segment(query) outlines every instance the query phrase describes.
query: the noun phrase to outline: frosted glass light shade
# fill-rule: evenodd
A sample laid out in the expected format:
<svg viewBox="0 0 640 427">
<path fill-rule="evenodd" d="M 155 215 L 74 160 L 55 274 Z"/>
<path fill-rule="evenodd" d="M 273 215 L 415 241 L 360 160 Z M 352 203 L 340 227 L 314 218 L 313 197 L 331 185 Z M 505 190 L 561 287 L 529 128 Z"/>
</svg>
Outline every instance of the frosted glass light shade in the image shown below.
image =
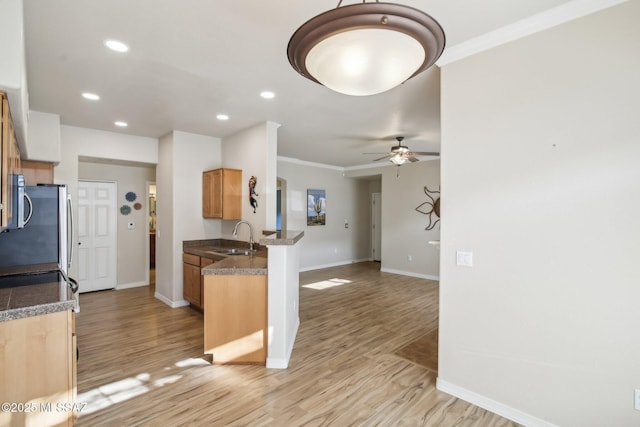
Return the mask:
<svg viewBox="0 0 640 427">
<path fill-rule="evenodd" d="M 293 68 L 305 77 L 341 93 L 360 96 L 377 94 L 389 90 L 433 65 L 443 52 L 445 43 L 445 34 L 436 20 L 418 9 L 391 3 L 361 3 L 336 8 L 319 15 L 306 22 L 291 37 L 287 50 L 288 59 Z"/>
<path fill-rule="evenodd" d="M 399 153 L 390 158 L 390 160 L 391 162 L 397 165 L 401 165 L 407 162 L 408 160 L 407 158 L 402 155 L 402 154 Z"/>
<path fill-rule="evenodd" d="M 318 43 L 308 53 L 306 59 L 306 68 L 321 84 L 335 91 L 349 95 L 361 96 L 384 92 L 400 84 L 411 77 L 419 68 L 424 61 L 425 53 L 420 43 L 415 39 L 401 32 L 383 29 L 359 29 L 337 34 Z"/>
</svg>

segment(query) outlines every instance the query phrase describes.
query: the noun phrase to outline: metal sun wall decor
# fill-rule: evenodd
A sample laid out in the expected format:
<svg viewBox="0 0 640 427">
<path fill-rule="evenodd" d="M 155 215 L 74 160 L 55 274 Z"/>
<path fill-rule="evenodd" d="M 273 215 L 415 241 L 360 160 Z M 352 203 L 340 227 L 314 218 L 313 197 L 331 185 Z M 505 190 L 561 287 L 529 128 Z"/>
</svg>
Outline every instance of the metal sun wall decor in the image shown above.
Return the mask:
<svg viewBox="0 0 640 427">
<path fill-rule="evenodd" d="M 256 193 L 255 188 L 257 184 L 257 179 L 254 175 L 250 177 L 248 185 L 249 189 L 249 200 L 250 204 L 253 208 L 253 213 L 256 213 L 256 208 L 258 207 L 258 203 L 256 198 L 253 196 L 260 196 Z"/>
<path fill-rule="evenodd" d="M 307 189 L 307 226 L 326 225 L 326 197 L 325 190 L 317 189 Z"/>
<path fill-rule="evenodd" d="M 429 223 L 425 229 L 428 231 L 433 229 L 440 219 L 440 191 L 433 191 L 429 190 L 427 186 L 424 186 L 424 192 L 429 200 L 419 205 L 415 210 L 421 213 L 429 216 Z M 433 222 L 433 214 L 438 218 Z M 435 199 L 432 195 L 438 195 Z"/>
</svg>

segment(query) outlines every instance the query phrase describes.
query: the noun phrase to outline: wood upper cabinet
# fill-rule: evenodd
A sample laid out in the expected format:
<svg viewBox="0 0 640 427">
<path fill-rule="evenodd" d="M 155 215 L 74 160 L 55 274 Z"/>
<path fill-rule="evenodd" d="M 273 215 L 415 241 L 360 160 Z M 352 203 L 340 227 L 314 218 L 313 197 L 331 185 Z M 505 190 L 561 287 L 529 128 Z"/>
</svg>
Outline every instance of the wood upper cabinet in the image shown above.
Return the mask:
<svg viewBox="0 0 640 427">
<path fill-rule="evenodd" d="M 203 172 L 203 217 L 208 218 L 237 220 L 241 219 L 242 207 L 241 209 L 242 189 L 242 170 L 224 168 Z"/>
<path fill-rule="evenodd" d="M 25 180 L 25 185 L 33 186 L 39 184 L 54 184 L 54 168 L 53 163 L 37 161 L 21 160 L 21 172 L 24 176 Z"/>
<path fill-rule="evenodd" d="M 21 173 L 20 154 L 10 113 L 8 100 L 5 92 L 0 92 L 0 230 L 6 228 L 8 223 L 11 218 L 11 209 L 12 186 L 10 185 L 11 175 Z"/>
</svg>

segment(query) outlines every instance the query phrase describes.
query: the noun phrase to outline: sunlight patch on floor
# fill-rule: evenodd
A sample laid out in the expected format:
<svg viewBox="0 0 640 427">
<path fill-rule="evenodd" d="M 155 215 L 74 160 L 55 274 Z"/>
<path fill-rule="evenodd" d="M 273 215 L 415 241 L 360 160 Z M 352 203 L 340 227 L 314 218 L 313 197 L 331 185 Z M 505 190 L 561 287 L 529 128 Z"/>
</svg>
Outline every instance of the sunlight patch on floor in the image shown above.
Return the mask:
<svg viewBox="0 0 640 427">
<path fill-rule="evenodd" d="M 153 389 L 162 387 L 179 381 L 185 375 L 179 374 L 166 375 L 160 378 L 153 379 L 151 374 L 147 373 L 142 373 L 132 377 L 127 378 L 98 387 L 83 393 L 78 394 L 78 402 L 86 402 L 87 404 L 83 411 L 79 415 L 81 416 L 90 414 L 98 411 L 118 403 L 128 400 L 146 393 Z M 175 367 L 185 369 L 197 366 L 212 366 L 206 360 L 199 358 L 189 358 L 175 362 Z M 162 371 L 169 371 L 176 368 L 166 367 Z"/>
<path fill-rule="evenodd" d="M 351 283 L 353 282 L 349 280 L 336 278 L 304 285 L 301 286 L 303 287 L 317 290 L 321 290 Z"/>
</svg>

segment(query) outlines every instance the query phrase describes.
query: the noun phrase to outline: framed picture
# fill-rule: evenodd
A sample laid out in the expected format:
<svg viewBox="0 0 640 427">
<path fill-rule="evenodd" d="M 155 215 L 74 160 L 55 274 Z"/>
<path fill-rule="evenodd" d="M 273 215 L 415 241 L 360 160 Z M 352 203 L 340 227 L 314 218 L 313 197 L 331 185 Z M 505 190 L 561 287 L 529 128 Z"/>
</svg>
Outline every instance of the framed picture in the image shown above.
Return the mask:
<svg viewBox="0 0 640 427">
<path fill-rule="evenodd" d="M 307 225 L 309 226 L 326 225 L 326 197 L 325 190 L 317 189 L 307 189 Z"/>
</svg>

